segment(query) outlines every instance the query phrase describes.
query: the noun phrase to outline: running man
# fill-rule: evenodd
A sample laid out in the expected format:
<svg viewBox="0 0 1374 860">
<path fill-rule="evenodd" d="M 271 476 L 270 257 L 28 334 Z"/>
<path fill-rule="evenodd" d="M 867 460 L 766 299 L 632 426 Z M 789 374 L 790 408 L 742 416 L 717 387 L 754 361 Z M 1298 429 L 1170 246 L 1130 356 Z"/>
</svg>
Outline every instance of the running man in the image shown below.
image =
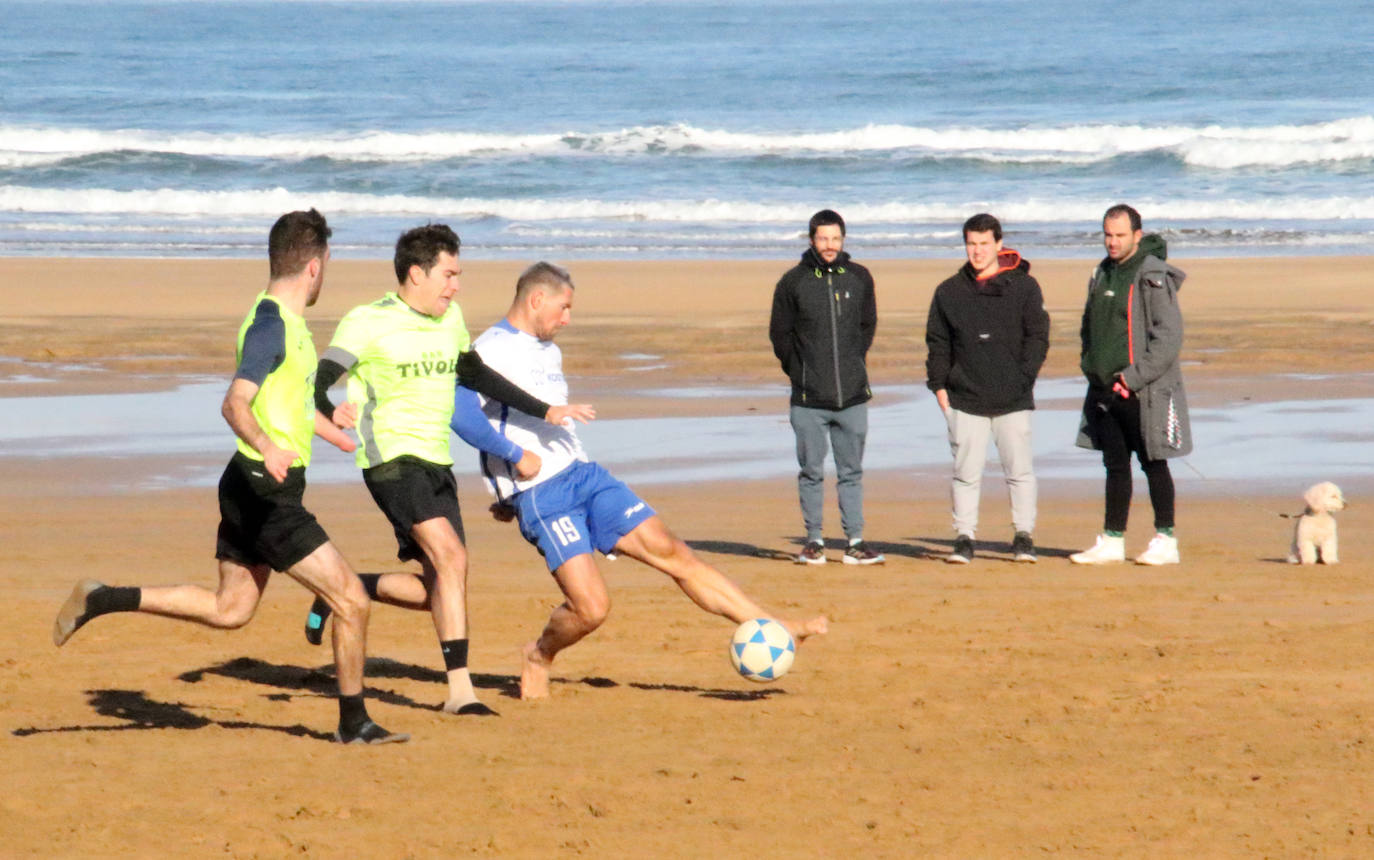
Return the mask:
<svg viewBox="0 0 1374 860">
<path fill-rule="evenodd" d="M 59 647 L 92 618 L 112 612 L 142 612 L 191 621 L 219 629 L 237 629 L 251 621 L 273 569 L 283 571 L 314 592 L 337 616 L 332 635 L 341 713 L 335 739 L 344 743 L 381 744 L 408 740 L 408 735 L 388 732 L 369 718 L 364 701 L 363 681 L 369 601 L 360 581 L 302 501 L 314 433 L 348 452 L 355 448 L 351 440 L 314 409 L 315 348 L 302 314 L 318 298 L 329 256 L 330 229 L 322 215 L 313 209 L 284 214 L 271 229 L 269 240 L 270 281 L 238 331 L 237 370 L 222 404 L 222 414 L 238 437 L 237 450 L 219 481 L 220 522 L 216 549 L 220 580 L 217 592 L 197 585 L 154 587 L 112 587 L 90 580 L 79 581 L 58 613 L 53 630 L 53 642 Z"/>
<path fill-rule="evenodd" d="M 501 519 L 517 518 L 522 535 L 539 549 L 566 599 L 554 610 L 538 639 L 523 646 L 520 691 L 523 700 L 548 696 L 550 667 L 556 655 L 596 629 L 606 618 L 610 605 L 607 589 L 591 551 L 628 555 L 666 574 L 701 608 L 739 623 L 752 618 L 771 617 L 719 571 L 699 559 L 632 490 L 586 456 L 571 422 L 553 429 L 461 386 L 456 397 L 453 429 L 467 441 L 486 424 L 542 458 L 543 468 L 535 478 L 523 478 L 506 460 L 483 453 L 481 469 L 498 501 L 492 510 Z M 489 366 L 549 403 L 566 404 L 568 389 L 555 336 L 569 322 L 575 289 L 568 271 L 542 261 L 528 268 L 518 279 L 514 300 L 507 316 L 477 339 L 475 346 Z M 782 621 L 797 641 L 828 630 L 825 616 L 803 621 Z"/>
<path fill-rule="evenodd" d="M 398 285 L 395 291 L 345 314 L 320 362 L 315 381 L 315 407 L 341 428 L 355 428 L 361 442 L 355 458 L 372 497 L 394 527 L 400 560 L 420 562 L 422 579 L 408 573 L 364 574 L 359 577 L 372 600 L 431 612 L 450 687 L 443 711 L 461 715 L 494 715 L 476 696 L 468 665 L 469 636 L 466 603 L 467 555 L 450 449 L 450 427 L 456 382 L 554 425 L 570 417 L 588 421 L 595 413 L 586 405 L 549 407 L 486 367 L 474 351 L 458 302 L 460 239 L 448 225 L 430 224 L 404 232 L 397 241 L 393 262 Z M 515 464 L 516 473 L 532 478 L 540 469 L 540 458 L 490 430 L 474 443 L 486 452 Z M 330 610 L 328 602 L 317 598 L 307 618 L 306 637 L 317 645 Z M 335 407 L 328 398 L 328 389 L 347 373 L 348 401 Z"/>
</svg>

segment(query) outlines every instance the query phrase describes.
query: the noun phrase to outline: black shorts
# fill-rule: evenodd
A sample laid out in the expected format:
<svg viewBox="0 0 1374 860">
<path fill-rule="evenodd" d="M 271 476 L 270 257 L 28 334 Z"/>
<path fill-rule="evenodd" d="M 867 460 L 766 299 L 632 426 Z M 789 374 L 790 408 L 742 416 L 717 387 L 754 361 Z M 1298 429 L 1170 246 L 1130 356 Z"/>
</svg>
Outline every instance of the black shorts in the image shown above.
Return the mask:
<svg viewBox="0 0 1374 860">
<path fill-rule="evenodd" d="M 329 538 L 314 516 L 303 507 L 302 499 L 305 487 L 305 467 L 289 468 L 285 482 L 279 483 L 267 473 L 264 464 L 237 452 L 227 466 L 219 483 L 218 493 L 221 516 L 217 537 L 216 558 L 251 566 L 266 564 L 279 571 L 286 571 L 327 542 Z"/>
<path fill-rule="evenodd" d="M 447 518 L 460 540 L 466 542 L 457 495 L 456 481 L 450 468 L 411 456 L 402 456 L 378 466 L 363 470 L 364 481 L 377 504 L 392 524 L 398 544 L 398 559 L 405 561 L 423 559 L 423 551 L 410 532 L 415 524 L 440 517 Z"/>
</svg>

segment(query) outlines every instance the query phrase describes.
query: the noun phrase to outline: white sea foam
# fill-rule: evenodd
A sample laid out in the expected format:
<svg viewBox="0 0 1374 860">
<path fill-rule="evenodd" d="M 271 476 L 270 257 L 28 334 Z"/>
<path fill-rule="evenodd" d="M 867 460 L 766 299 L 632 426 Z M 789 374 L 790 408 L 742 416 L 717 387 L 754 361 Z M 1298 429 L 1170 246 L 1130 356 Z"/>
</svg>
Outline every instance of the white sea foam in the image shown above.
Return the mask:
<svg viewBox="0 0 1374 860">
<path fill-rule="evenodd" d="M 874 125 L 824 132 L 760 133 L 701 128 L 683 124 L 640 126 L 611 130 L 500 134 L 453 131 L 402 133 L 378 131 L 322 135 L 252 135 L 0 126 L 0 167 L 17 168 L 55 163 L 79 156 L 127 151 L 219 158 L 296 160 L 323 157 L 339 161 L 422 162 L 472 157 L 697 155 L 711 157 L 793 156 L 798 157 L 859 156 L 869 153 L 1013 163 L 1093 163 L 1131 154 L 1158 153 L 1172 155 L 1191 165 L 1219 169 L 1374 159 L 1374 115 L 1304 125 L 1244 126 L 1163 126 L 1092 124 L 1056 127 L 999 128 Z"/>
<path fill-rule="evenodd" d="M 283 211 L 314 206 L 331 215 L 379 216 L 410 215 L 467 220 L 491 218 L 530 223 L 579 220 L 676 223 L 804 224 L 814 210 L 812 202 L 763 202 L 743 200 L 646 200 L 463 198 L 292 191 L 284 188 L 244 191 L 50 189 L 0 185 L 0 213 L 206 217 L 274 217 Z M 852 222 L 878 225 L 962 222 L 970 211 L 996 211 L 1004 221 L 1015 223 L 1094 223 L 1102 213 L 1100 197 L 1076 199 L 964 199 L 928 202 L 891 201 L 879 203 L 837 202 Z M 1374 195 L 1326 197 L 1255 196 L 1218 199 L 1161 198 L 1135 201 L 1150 213 L 1152 223 L 1195 220 L 1236 221 L 1362 220 L 1374 210 Z"/>
</svg>

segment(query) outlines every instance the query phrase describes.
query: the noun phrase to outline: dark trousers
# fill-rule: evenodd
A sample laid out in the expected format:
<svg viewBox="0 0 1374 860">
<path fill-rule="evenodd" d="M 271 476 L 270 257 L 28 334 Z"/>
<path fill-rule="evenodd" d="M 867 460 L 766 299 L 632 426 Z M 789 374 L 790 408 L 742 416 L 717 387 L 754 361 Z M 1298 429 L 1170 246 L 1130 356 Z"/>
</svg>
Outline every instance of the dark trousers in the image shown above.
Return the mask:
<svg viewBox="0 0 1374 860">
<path fill-rule="evenodd" d="M 1133 394 L 1125 399 L 1108 389 L 1101 390 L 1093 389 L 1088 419 L 1092 423 L 1102 448 L 1103 462 L 1106 470 L 1104 530 L 1122 532 L 1126 531 L 1133 486 L 1130 455 L 1135 454 L 1146 477 L 1156 530 L 1174 527 L 1175 505 L 1174 485 L 1167 459 L 1148 460 L 1141 427 L 1139 398 Z"/>
</svg>

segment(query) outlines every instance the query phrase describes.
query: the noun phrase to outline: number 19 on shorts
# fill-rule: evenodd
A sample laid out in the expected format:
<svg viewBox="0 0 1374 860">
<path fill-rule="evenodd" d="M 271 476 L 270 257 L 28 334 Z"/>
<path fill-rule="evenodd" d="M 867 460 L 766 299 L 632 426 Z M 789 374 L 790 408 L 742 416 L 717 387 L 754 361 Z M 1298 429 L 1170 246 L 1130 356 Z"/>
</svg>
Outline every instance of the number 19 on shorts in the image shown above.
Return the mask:
<svg viewBox="0 0 1374 860">
<path fill-rule="evenodd" d="M 580 539 L 581 535 L 575 524 L 573 522 L 570 517 L 565 516 L 556 520 L 551 523 L 551 528 L 553 532 L 563 546 L 567 546 Z"/>
</svg>

